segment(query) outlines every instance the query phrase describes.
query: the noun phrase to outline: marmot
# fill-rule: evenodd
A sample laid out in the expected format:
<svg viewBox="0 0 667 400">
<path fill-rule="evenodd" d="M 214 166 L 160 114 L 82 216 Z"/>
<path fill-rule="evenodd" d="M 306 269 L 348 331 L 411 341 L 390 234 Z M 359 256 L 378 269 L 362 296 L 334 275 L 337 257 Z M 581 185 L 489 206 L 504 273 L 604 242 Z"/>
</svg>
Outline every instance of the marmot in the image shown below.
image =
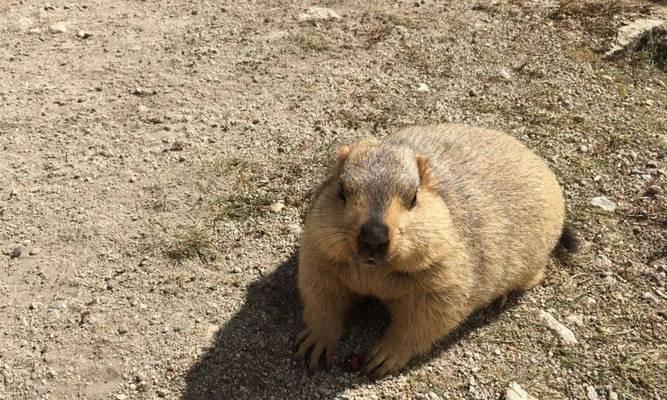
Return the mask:
<svg viewBox="0 0 667 400">
<path fill-rule="evenodd" d="M 575 251 L 576 239 L 565 225 L 564 199 L 556 177 L 542 160 L 519 141 L 504 133 L 466 125 L 446 124 L 403 128 L 383 141 L 368 139 L 351 146 L 341 146 L 337 152 L 337 162 L 331 175 L 318 189 L 307 213 L 299 251 L 298 286 L 303 303 L 305 328 L 297 337 L 298 355 L 303 356 L 311 348 L 309 367 L 314 368 L 324 353 L 328 365 L 332 364 L 337 343 L 343 334 L 346 313 L 359 297 L 374 296 L 387 305 L 391 314 L 391 325 L 367 356 L 364 372 L 379 376 L 398 371 L 415 356 L 429 351 L 434 342 L 448 334 L 473 312 L 514 291 L 525 291 L 541 282 L 548 258 L 559 242 L 570 251 Z"/>
</svg>

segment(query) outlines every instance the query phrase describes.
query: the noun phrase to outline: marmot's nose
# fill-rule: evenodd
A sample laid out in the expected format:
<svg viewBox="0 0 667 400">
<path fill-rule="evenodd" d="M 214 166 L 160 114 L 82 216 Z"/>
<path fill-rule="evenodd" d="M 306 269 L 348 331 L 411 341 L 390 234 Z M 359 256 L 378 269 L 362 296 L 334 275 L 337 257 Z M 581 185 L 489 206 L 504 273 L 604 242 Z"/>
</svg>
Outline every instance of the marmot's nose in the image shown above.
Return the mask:
<svg viewBox="0 0 667 400">
<path fill-rule="evenodd" d="M 388 226 L 378 221 L 369 221 L 362 226 L 359 238 L 360 251 L 370 253 L 374 255 L 379 255 L 385 253 L 387 250 L 389 242 Z"/>
</svg>

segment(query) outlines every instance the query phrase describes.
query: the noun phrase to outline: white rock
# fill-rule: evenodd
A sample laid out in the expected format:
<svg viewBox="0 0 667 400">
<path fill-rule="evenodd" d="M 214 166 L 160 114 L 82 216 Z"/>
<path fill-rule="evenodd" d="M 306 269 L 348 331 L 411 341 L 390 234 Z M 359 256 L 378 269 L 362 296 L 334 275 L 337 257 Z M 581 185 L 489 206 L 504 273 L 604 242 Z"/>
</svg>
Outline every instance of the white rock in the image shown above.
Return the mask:
<svg viewBox="0 0 667 400">
<path fill-rule="evenodd" d="M 588 385 L 587 388 L 587 399 L 590 400 L 599 400 L 599 397 L 596 391 L 594 386 L 590 385 Z"/>
<path fill-rule="evenodd" d="M 300 235 L 302 231 L 302 227 L 298 224 L 291 224 L 287 226 L 288 231 L 296 236 L 298 236 Z"/>
<path fill-rule="evenodd" d="M 651 301 L 656 303 L 659 302 L 658 298 L 653 294 L 650 292 L 644 292 L 641 297 L 644 301 L 645 300 Z"/>
<path fill-rule="evenodd" d="M 421 93 L 426 93 L 430 91 L 430 89 L 427 84 L 421 82 L 416 90 Z"/>
<path fill-rule="evenodd" d="M 341 19 L 340 15 L 333 10 L 328 8 L 318 7 L 310 7 L 306 12 L 299 15 L 298 20 L 301 22 L 306 22 L 325 21 L 337 19 Z"/>
<path fill-rule="evenodd" d="M 504 399 L 507 400 L 538 400 L 526 392 L 518 383 L 514 382 L 510 382 L 507 389 L 506 388 Z"/>
<path fill-rule="evenodd" d="M 284 209 L 285 205 L 282 201 L 277 201 L 269 206 L 269 208 L 272 212 L 277 213 L 279 213 Z"/>
<path fill-rule="evenodd" d="M 591 205 L 595 206 L 604 210 L 605 211 L 611 212 L 615 211 L 616 207 L 617 207 L 615 203 L 610 200 L 605 196 L 600 196 L 593 198 L 590 202 Z"/>
<path fill-rule="evenodd" d="M 613 263 L 606 255 L 602 254 L 603 255 L 599 255 L 596 262 L 598 267 L 601 269 L 605 270 L 609 270 L 613 267 Z"/>
<path fill-rule="evenodd" d="M 640 18 L 642 19 L 637 19 L 619 29 L 616 38 L 616 42 L 612 48 L 607 52 L 607 56 L 611 55 L 621 50 L 631 43 L 645 32 L 666 23 L 664 19 L 652 18 Z"/>
<path fill-rule="evenodd" d="M 67 28 L 66 28 L 65 24 L 61 23 L 57 23 L 50 26 L 49 29 L 51 33 L 63 33 L 67 32 Z"/>
<path fill-rule="evenodd" d="M 506 67 L 502 67 L 499 72 L 500 76 L 504 79 L 507 80 L 511 80 L 512 78 L 512 76 L 510 72 Z"/>
<path fill-rule="evenodd" d="M 567 327 L 563 324 L 557 320 L 550 314 L 544 311 L 539 312 L 540 319 L 542 319 L 550 330 L 559 336 L 564 344 L 571 345 L 577 344 L 578 342 L 573 332 Z"/>
<path fill-rule="evenodd" d="M 618 398 L 619 398 L 617 393 L 613 391 L 610 391 L 608 395 L 608 400 L 618 400 Z"/>
<path fill-rule="evenodd" d="M 572 314 L 568 316 L 564 319 L 569 323 L 578 326 L 584 326 L 583 315 L 579 314 Z"/>
</svg>

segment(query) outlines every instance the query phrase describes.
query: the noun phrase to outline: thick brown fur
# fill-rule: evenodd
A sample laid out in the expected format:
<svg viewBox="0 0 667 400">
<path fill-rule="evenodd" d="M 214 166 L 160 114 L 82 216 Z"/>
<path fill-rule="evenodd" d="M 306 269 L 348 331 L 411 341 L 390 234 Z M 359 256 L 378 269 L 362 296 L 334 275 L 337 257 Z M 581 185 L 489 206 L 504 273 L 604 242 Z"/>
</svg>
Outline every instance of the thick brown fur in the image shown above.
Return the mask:
<svg viewBox="0 0 667 400">
<path fill-rule="evenodd" d="M 303 355 L 310 349 L 310 366 L 315 368 L 322 354 L 330 365 L 333 360 L 337 343 L 344 333 L 345 316 L 358 298 L 365 296 L 375 296 L 387 305 L 392 315 L 392 322 L 382 338 L 368 354 L 364 371 L 379 376 L 398 371 L 415 356 L 429 351 L 436 341 L 449 333 L 474 311 L 513 291 L 527 290 L 540 283 L 550 254 L 559 242 L 573 250 L 571 230 L 564 228 L 565 207 L 561 190 L 554 175 L 542 160 L 517 140 L 503 133 L 464 125 L 449 124 L 409 127 L 399 131 L 383 142 L 371 139 L 340 149 L 332 175 L 321 185 L 307 215 L 299 253 L 298 285 L 303 303 L 305 328 L 298 338 L 298 354 Z M 359 255 L 358 241 L 360 226 L 373 215 L 379 215 L 390 231 L 386 257 L 378 263 L 370 263 Z"/>
</svg>

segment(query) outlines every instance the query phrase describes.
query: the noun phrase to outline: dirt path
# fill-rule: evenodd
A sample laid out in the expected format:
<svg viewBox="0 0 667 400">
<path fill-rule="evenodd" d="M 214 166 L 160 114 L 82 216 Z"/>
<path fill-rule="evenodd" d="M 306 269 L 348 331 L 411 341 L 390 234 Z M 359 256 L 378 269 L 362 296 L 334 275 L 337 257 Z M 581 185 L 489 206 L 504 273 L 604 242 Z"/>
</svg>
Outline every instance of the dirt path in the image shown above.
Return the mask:
<svg viewBox="0 0 667 400">
<path fill-rule="evenodd" d="M 659 399 L 665 396 L 666 323 L 665 180 L 667 80 L 657 47 L 643 46 L 630 60 L 608 61 L 600 55 L 623 20 L 665 15 L 659 4 L 632 2 L 592 9 L 546 1 L 457 2 L 329 1 L 318 4 L 335 10 L 339 17 L 315 22 L 298 21 L 312 3 L 269 1 L 92 1 L 80 2 L 11 1 L 0 4 L 0 274 L 0 399 L 331 399 L 497 399 L 512 380 L 540 399 L 597 398 Z M 402 375 L 375 382 L 335 369 L 309 376 L 292 356 L 292 337 L 300 328 L 298 297 L 294 287 L 294 256 L 304 208 L 336 145 L 367 135 L 385 136 L 406 123 L 458 121 L 506 130 L 546 157 L 564 184 L 574 225 L 585 241 L 584 252 L 568 265 L 552 263 L 544 285 L 515 300 L 501 313 L 486 311 L 472 318 L 464 329 Z M 383 311 L 370 304 L 358 317 L 338 356 L 365 349 L 383 328 Z M 572 346 L 562 344 L 538 317 L 541 309 L 572 328 L 579 342 Z M 615 211 L 605 211 L 590 202 L 602 195 L 615 204 Z"/>
</svg>

